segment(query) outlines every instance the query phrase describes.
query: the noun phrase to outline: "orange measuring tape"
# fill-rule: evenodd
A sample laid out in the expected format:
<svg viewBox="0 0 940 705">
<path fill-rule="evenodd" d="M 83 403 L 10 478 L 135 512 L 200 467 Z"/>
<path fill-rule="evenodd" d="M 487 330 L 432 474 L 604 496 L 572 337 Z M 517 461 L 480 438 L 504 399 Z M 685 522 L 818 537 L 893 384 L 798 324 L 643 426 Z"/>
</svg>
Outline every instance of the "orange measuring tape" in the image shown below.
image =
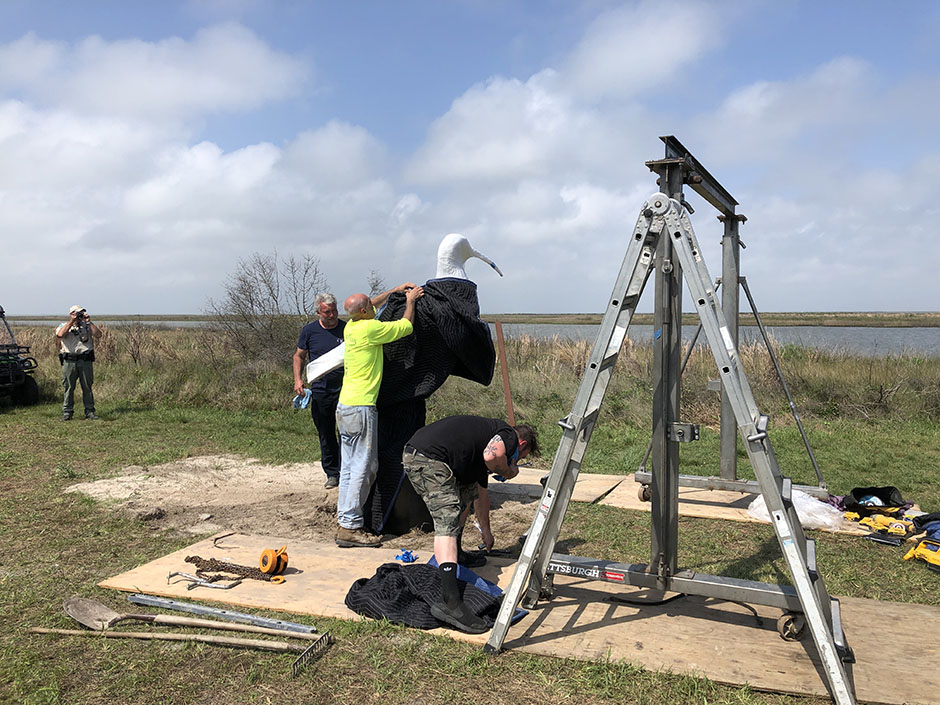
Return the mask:
<svg viewBox="0 0 940 705">
<path fill-rule="evenodd" d="M 260 571 L 265 574 L 275 576 L 279 576 L 283 574 L 288 565 L 289 557 L 286 552 L 287 546 L 285 545 L 278 549 L 267 549 L 263 550 L 260 556 L 258 566 Z"/>
</svg>

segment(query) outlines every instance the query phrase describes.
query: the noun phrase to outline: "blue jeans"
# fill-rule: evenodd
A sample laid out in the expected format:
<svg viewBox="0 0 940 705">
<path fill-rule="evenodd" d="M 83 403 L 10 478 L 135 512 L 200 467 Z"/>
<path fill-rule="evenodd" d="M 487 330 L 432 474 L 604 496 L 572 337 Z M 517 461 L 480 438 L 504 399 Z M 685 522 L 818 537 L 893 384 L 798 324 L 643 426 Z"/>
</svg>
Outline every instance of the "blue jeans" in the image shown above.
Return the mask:
<svg viewBox="0 0 940 705">
<path fill-rule="evenodd" d="M 337 507 L 337 518 L 340 526 L 349 529 L 361 528 L 364 524 L 363 508 L 378 471 L 377 444 L 377 410 L 375 406 L 348 406 L 338 403 L 336 413 L 336 420 L 340 438 L 341 460 Z"/>
</svg>

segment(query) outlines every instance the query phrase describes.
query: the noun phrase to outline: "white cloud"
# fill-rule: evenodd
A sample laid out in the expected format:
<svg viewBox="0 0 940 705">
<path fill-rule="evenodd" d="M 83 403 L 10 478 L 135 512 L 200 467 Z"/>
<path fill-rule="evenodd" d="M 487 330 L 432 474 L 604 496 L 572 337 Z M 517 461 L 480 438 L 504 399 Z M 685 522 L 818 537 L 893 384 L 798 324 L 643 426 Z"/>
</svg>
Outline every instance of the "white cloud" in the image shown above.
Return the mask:
<svg viewBox="0 0 940 705">
<path fill-rule="evenodd" d="M 0 187 L 13 192 L 52 193 L 58 188 L 66 188 L 79 184 L 103 183 L 118 184 L 140 170 L 154 148 L 168 137 L 167 131 L 155 125 L 136 123 L 109 116 L 87 116 L 61 110 L 38 110 L 16 100 L 0 102 Z"/>
<path fill-rule="evenodd" d="M 385 147 L 362 127 L 331 121 L 321 128 L 303 132 L 287 146 L 281 162 L 283 168 L 303 177 L 313 186 L 319 189 L 334 190 L 349 188 L 373 179 L 387 168 Z"/>
<path fill-rule="evenodd" d="M 728 157 L 728 162 L 770 163 L 787 157 L 795 147 L 812 142 L 814 149 L 824 149 L 828 142 L 830 152 L 843 153 L 831 148 L 849 138 L 857 138 L 860 130 L 877 124 L 882 109 L 876 102 L 879 80 L 867 63 L 855 57 L 838 57 L 827 62 L 807 75 L 779 81 L 760 80 L 735 90 L 721 104 L 713 114 L 699 117 L 690 122 L 699 142 L 708 150 Z"/>
<path fill-rule="evenodd" d="M 226 154 L 215 144 L 204 142 L 189 148 L 173 148 L 160 155 L 157 161 L 157 172 L 150 178 L 127 189 L 124 199 L 126 214 L 142 220 L 169 216 L 175 219 L 212 216 L 213 212 L 228 214 L 233 220 L 244 216 L 254 208 L 250 198 L 263 185 L 279 155 L 279 151 L 270 144 L 254 145 Z"/>
<path fill-rule="evenodd" d="M 249 109 L 296 94 L 307 76 L 308 68 L 304 62 L 270 48 L 250 30 L 238 24 L 228 23 L 199 30 L 190 41 L 176 36 L 153 43 L 132 39 L 109 42 L 95 35 L 70 46 L 59 42 L 41 40 L 32 34 L 0 47 L 0 87 L 18 91 L 29 100 L 72 110 L 149 119 L 182 118 L 224 111 Z"/>
<path fill-rule="evenodd" d="M 740 202 L 749 220 L 742 228 L 742 268 L 763 309 L 927 308 L 940 291 L 940 278 L 925 276 L 925 262 L 940 262 L 935 185 L 940 177 L 935 141 L 924 140 L 917 159 L 866 149 L 875 142 L 890 146 L 910 135 L 933 137 L 930 114 L 940 101 L 936 74 L 903 80 L 882 75 L 875 64 L 854 56 L 833 57 L 799 74 L 757 74 L 706 104 L 697 103 L 667 115 L 655 100 L 684 84 L 730 30 L 723 5 L 642 2 L 628 4 L 598 17 L 567 56 L 525 78 L 493 75 L 465 89 L 429 127 L 425 142 L 409 156 L 348 120 L 326 118 L 287 138 L 228 145 L 210 133 L 192 136 L 212 113 L 266 110 L 301 89 L 307 64 L 274 48 L 242 25 L 215 25 L 186 39 L 56 42 L 31 34 L 0 46 L 0 234 L 16 238 L 23 268 L 6 276 L 7 291 L 23 292 L 19 305 L 1 290 L 7 310 L 46 312 L 70 302 L 74 272 L 94 271 L 96 280 L 83 303 L 101 312 L 196 311 L 219 287 L 238 259 L 259 251 L 318 255 L 337 294 L 364 287 L 369 270 L 378 269 L 389 284 L 432 277 L 437 243 L 448 232 L 462 232 L 507 273 L 502 280 L 480 262 L 467 263 L 486 311 L 600 310 L 611 290 L 639 209 L 656 184 L 644 161 L 663 155 L 657 134 L 677 134 Z M 720 272 L 720 226 L 704 204 L 691 217 L 713 276 Z M 196 11 L 214 12 L 210 3 L 195 4 Z M 904 132 L 890 137 L 886 124 Z M 666 32 L 670 51 L 660 50 Z"/>
<path fill-rule="evenodd" d="M 442 179 L 450 181 L 511 182 L 526 176 L 545 172 L 552 158 L 557 139 L 571 132 L 571 122 L 578 119 L 564 95 L 550 89 L 556 75 L 548 70 L 524 83 L 516 79 L 494 78 L 472 88 L 454 102 L 449 111 L 432 125 L 428 139 L 413 159 L 407 170 L 408 177 L 421 183 L 432 183 Z"/>
<path fill-rule="evenodd" d="M 650 89 L 665 90 L 677 72 L 717 45 L 721 36 L 718 6 L 702 2 L 668 2 L 645 0 L 638 3 L 630 3 L 600 15 L 591 25 L 566 62 L 562 75 L 568 91 L 590 100 L 612 97 L 634 97 L 642 91 Z"/>
<path fill-rule="evenodd" d="M 7 44 L 0 44 L 0 90 L 11 89 L 26 89 L 55 71 L 64 63 L 64 58 L 67 53 L 67 46 L 62 42 L 40 40 L 35 33 L 30 32 L 22 37 Z"/>
<path fill-rule="evenodd" d="M 395 198 L 381 176 L 380 146 L 359 128 L 334 124 L 303 134 L 284 150 L 266 142 L 226 151 L 211 141 L 189 144 L 189 121 L 220 110 L 249 110 L 295 93 L 306 72 L 303 63 L 271 48 L 242 26 L 226 24 L 200 31 L 190 40 L 172 38 L 157 42 L 130 40 L 107 42 L 96 36 L 70 45 L 29 35 L 0 47 L 0 233 L 17 240 L 18 261 L 26 263 L 19 286 L 9 277 L 6 284 L 23 292 L 24 301 L 40 302 L 38 311 L 55 310 L 48 287 L 36 290 L 36 262 L 44 280 L 68 290 L 76 272 L 95 272 L 95 283 L 88 293 L 88 304 L 100 311 L 168 311 L 199 308 L 224 279 L 238 258 L 283 246 L 325 253 L 342 241 L 338 234 L 379 231 Z M 287 163 L 312 157 L 310 163 Z"/>
</svg>

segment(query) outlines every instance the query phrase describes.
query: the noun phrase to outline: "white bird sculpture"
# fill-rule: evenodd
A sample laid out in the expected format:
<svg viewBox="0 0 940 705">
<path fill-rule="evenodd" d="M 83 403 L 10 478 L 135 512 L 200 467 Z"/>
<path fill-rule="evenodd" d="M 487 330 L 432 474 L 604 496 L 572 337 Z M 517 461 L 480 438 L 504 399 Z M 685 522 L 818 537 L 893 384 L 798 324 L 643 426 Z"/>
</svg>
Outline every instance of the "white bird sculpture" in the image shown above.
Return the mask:
<svg viewBox="0 0 940 705">
<path fill-rule="evenodd" d="M 485 262 L 501 276 L 502 272 L 494 262 L 471 246 L 467 238 L 459 234 L 452 233 L 445 236 L 439 246 L 438 250 L 436 278 L 457 278 L 469 280 L 464 267 L 466 261 L 472 257 L 477 258 Z M 308 362 L 306 369 L 307 384 L 311 383 L 331 371 L 343 366 L 344 344 L 340 343 L 336 348 Z"/>
<path fill-rule="evenodd" d="M 487 263 L 502 277 L 503 273 L 493 261 L 472 247 L 466 237 L 456 233 L 452 233 L 445 236 L 439 245 L 437 263 L 437 278 L 449 277 L 454 278 L 468 279 L 464 266 L 467 260 L 473 256 Z"/>
</svg>

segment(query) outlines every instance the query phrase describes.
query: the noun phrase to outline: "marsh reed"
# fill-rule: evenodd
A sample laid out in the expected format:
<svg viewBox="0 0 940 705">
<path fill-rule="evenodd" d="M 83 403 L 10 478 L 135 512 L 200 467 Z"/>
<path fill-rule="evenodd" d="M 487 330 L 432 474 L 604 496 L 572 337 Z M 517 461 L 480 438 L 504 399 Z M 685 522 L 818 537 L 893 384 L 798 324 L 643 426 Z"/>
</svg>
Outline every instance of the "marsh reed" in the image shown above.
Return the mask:
<svg viewBox="0 0 940 705">
<path fill-rule="evenodd" d="M 226 337 L 208 329 L 137 326 L 102 326 L 103 336 L 97 344 L 96 391 L 103 398 L 153 405 L 210 406 L 231 409 L 280 409 L 292 398 L 291 346 L 280 355 L 246 355 L 228 345 Z M 940 359 L 905 355 L 864 357 L 840 351 L 828 352 L 771 341 L 800 414 L 805 417 L 864 419 L 937 419 L 940 415 Z M 591 352 L 592 343 L 561 338 L 543 339 L 523 335 L 506 340 L 506 352 L 514 405 L 521 418 L 552 423 L 569 411 Z M 605 402 L 604 415 L 621 423 L 643 426 L 648 424 L 653 365 L 651 345 L 626 339 Z M 707 388 L 709 380 L 718 377 L 709 348 L 699 345 L 694 349 L 683 374 L 681 388 L 683 414 L 690 421 L 714 427 L 719 423 L 720 394 Z M 499 369 L 489 388 L 453 377 L 429 401 L 429 413 L 435 417 L 456 413 L 505 414 Z M 740 358 L 759 406 L 779 424 L 788 424 L 789 408 L 770 358 L 763 344 L 749 343 L 740 347 Z M 29 345 L 40 364 L 37 376 L 44 401 L 58 400 L 60 383 L 56 344 L 50 328 L 24 327 L 16 333 L 20 344 Z"/>
</svg>

